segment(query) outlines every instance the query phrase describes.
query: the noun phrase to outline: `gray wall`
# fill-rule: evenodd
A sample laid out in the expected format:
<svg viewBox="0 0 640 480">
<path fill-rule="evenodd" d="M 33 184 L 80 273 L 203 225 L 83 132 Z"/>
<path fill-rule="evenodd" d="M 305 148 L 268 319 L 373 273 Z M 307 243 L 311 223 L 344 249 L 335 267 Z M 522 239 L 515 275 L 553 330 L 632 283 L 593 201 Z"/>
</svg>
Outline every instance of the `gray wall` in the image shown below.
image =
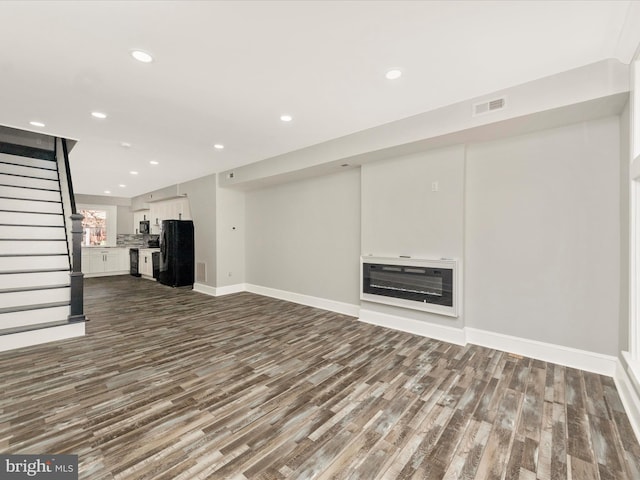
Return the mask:
<svg viewBox="0 0 640 480">
<path fill-rule="evenodd" d="M 75 200 L 77 204 L 115 205 L 117 206 L 117 234 L 128 234 L 133 233 L 133 214 L 131 211 L 131 205 L 132 199 L 123 197 L 106 196 L 79 194 L 75 194 Z"/>
<path fill-rule="evenodd" d="M 216 260 L 217 270 L 216 286 L 221 287 L 245 283 L 245 192 L 218 187 L 216 191 L 216 242 L 217 256 Z"/>
<path fill-rule="evenodd" d="M 630 106 L 628 102 L 620 118 L 620 168 L 621 172 L 620 179 L 620 300 L 619 335 L 619 351 L 629 351 L 629 343 L 630 321 L 629 313 L 630 309 L 630 237 L 630 148 L 631 137 L 630 130 Z"/>
<path fill-rule="evenodd" d="M 178 183 L 173 185 L 137 196 L 131 199 L 131 210 L 137 210 L 148 209 L 149 207 L 148 202 L 176 196 L 180 193 L 185 193 L 179 191 Z"/>
<path fill-rule="evenodd" d="M 385 257 L 407 255 L 415 258 L 436 259 L 444 257 L 462 260 L 464 252 L 464 180 L 465 146 L 456 146 L 363 165 L 362 172 L 362 254 Z M 363 307 L 380 312 L 404 316 L 454 327 L 464 327 L 463 314 L 456 318 L 381 305 L 363 301 Z"/>
<path fill-rule="evenodd" d="M 466 260 L 465 303 L 467 325 L 475 328 L 617 356 L 620 291 L 620 159 L 619 117 L 598 120 L 493 142 L 469 145 L 467 151 L 466 192 Z"/>
<path fill-rule="evenodd" d="M 178 186 L 180 194 L 187 194 L 195 231 L 195 251 L 196 273 L 198 263 L 204 263 L 206 271 L 206 281 L 196 279 L 197 282 L 210 286 L 215 286 L 216 276 L 216 180 L 215 174 L 182 183 Z M 164 198 L 154 191 L 154 199 Z M 165 194 L 175 191 L 165 189 Z"/>
<path fill-rule="evenodd" d="M 246 195 L 246 279 L 248 283 L 352 304 L 359 304 L 360 207 L 360 176 L 358 168 L 338 173 L 249 192 Z"/>
</svg>

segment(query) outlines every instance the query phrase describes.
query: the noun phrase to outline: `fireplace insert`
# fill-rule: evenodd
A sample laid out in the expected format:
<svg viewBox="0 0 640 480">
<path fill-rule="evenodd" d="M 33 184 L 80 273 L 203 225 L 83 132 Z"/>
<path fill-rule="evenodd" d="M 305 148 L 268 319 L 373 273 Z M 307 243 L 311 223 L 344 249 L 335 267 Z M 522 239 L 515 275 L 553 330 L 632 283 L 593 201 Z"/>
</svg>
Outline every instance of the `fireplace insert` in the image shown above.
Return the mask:
<svg viewBox="0 0 640 480">
<path fill-rule="evenodd" d="M 427 260 L 407 258 L 396 258 L 362 257 L 361 299 L 371 301 L 456 316 L 456 297 L 455 296 L 456 264 L 455 260 Z"/>
</svg>

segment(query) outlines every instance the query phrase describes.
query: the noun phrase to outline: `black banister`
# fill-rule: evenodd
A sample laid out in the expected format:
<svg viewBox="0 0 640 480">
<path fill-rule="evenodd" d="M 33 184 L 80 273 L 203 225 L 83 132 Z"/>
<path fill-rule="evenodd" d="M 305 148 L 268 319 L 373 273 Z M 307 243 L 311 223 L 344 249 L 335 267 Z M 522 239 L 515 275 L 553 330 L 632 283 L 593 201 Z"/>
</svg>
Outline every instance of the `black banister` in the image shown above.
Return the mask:
<svg viewBox="0 0 640 480">
<path fill-rule="evenodd" d="M 70 313 L 67 319 L 71 322 L 86 321 L 83 309 L 84 303 L 84 276 L 82 272 L 82 248 L 83 226 L 82 228 L 83 215 L 77 213 L 69 162 L 67 142 L 65 138 L 60 138 L 62 149 L 64 168 L 66 176 L 66 186 L 71 208 L 71 214 L 69 217 L 71 221 L 71 250 L 70 293 Z M 58 153 L 57 142 L 55 142 L 55 147 L 56 153 Z M 60 165 L 60 161 L 58 161 L 58 166 Z"/>
<path fill-rule="evenodd" d="M 67 185 L 70 199 L 72 214 L 76 214 L 77 212 L 74 193 L 72 182 L 71 173 L 69 163 L 68 150 L 67 143 L 66 139 L 62 138 L 62 144 L 64 160 L 66 175 Z"/>
<path fill-rule="evenodd" d="M 69 321 L 85 321 L 86 319 L 83 310 L 83 275 L 81 267 L 81 261 L 82 255 L 81 250 L 82 236 L 83 232 L 82 225 L 83 215 L 75 213 L 70 216 L 72 223 L 72 249 L 73 255 L 72 270 L 70 274 L 71 300 Z"/>
</svg>

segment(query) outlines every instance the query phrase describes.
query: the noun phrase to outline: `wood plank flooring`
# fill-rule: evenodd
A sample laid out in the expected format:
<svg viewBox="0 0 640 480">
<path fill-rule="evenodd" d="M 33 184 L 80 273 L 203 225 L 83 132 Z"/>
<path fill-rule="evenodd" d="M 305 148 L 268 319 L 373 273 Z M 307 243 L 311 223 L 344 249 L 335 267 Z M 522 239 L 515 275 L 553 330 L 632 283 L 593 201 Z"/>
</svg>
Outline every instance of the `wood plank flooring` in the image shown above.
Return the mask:
<svg viewBox="0 0 640 480">
<path fill-rule="evenodd" d="M 475 346 L 462 347 L 362 323 L 353 318 L 247 293 L 215 298 L 183 289 L 172 289 L 146 280 L 125 276 L 87 279 L 85 289 L 88 336 L 0 354 L 0 453 L 66 453 L 79 455 L 81 479 L 379 479 L 640 480 L 640 450 L 611 378 Z"/>
</svg>

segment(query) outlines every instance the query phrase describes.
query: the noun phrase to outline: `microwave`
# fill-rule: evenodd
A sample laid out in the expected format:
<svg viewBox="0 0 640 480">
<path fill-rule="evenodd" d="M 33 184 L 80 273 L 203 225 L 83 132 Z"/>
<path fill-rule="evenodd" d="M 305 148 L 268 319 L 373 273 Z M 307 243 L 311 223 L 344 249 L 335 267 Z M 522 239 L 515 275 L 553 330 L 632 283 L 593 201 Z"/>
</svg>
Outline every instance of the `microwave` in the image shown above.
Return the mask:
<svg viewBox="0 0 640 480">
<path fill-rule="evenodd" d="M 149 234 L 150 232 L 150 221 L 146 220 L 142 221 L 140 221 L 139 232 L 141 234 Z"/>
</svg>

